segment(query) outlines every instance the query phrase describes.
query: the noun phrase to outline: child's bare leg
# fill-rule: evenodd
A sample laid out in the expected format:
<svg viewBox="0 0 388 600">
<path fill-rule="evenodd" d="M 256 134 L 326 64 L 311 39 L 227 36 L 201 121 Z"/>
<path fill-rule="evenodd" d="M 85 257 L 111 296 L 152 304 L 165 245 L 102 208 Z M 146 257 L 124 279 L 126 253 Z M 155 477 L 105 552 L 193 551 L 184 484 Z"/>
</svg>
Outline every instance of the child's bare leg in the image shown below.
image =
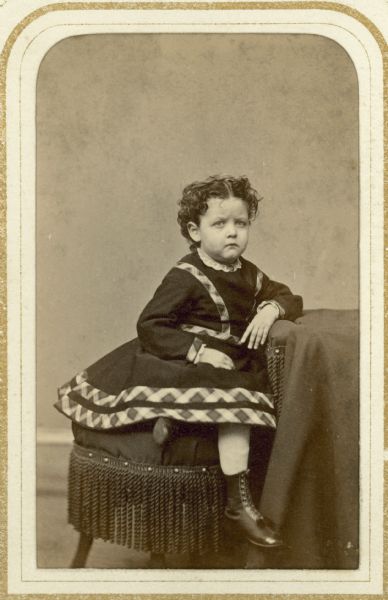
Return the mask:
<svg viewBox="0 0 388 600">
<path fill-rule="evenodd" d="M 227 505 L 225 511 L 225 516 L 228 524 L 236 534 L 259 546 L 268 547 L 276 547 L 281 545 L 282 541 L 270 524 L 257 510 L 253 503 L 249 488 L 248 475 L 248 462 L 250 442 L 250 427 L 243 424 L 233 424 L 228 423 L 219 425 L 218 434 L 218 445 L 221 468 L 225 476 L 227 489 Z"/>
<path fill-rule="evenodd" d="M 225 475 L 234 475 L 248 469 L 248 463 L 250 444 L 250 426 L 236 423 L 224 423 L 218 425 L 218 446 L 221 469 Z"/>
</svg>

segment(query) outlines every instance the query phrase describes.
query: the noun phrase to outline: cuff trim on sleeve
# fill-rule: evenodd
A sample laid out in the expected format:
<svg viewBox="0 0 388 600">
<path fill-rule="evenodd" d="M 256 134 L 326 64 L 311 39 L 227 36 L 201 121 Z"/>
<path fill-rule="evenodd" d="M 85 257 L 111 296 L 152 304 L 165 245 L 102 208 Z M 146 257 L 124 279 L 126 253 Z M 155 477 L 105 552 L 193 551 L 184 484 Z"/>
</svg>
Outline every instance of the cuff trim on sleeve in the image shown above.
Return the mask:
<svg viewBox="0 0 388 600">
<path fill-rule="evenodd" d="M 200 355 L 203 351 L 206 346 L 199 337 L 195 337 L 188 351 L 186 356 L 186 360 L 195 364 L 197 363 Z"/>
<path fill-rule="evenodd" d="M 268 300 L 260 303 L 257 309 L 257 311 L 261 310 L 264 306 L 269 304 L 272 305 L 278 309 L 279 316 L 277 317 L 280 319 L 284 318 L 285 312 L 284 308 L 276 301 L 274 300 Z"/>
</svg>

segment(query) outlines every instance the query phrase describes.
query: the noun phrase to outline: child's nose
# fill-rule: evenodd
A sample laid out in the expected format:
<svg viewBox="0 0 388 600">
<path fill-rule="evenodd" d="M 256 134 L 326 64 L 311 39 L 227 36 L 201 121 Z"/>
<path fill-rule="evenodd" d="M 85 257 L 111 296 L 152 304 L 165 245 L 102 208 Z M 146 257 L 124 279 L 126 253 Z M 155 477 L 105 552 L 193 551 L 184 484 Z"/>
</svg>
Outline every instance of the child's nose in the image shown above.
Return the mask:
<svg viewBox="0 0 388 600">
<path fill-rule="evenodd" d="M 228 226 L 227 232 L 228 236 L 235 236 L 237 232 L 237 231 L 236 227 L 234 223 L 230 223 Z"/>
</svg>

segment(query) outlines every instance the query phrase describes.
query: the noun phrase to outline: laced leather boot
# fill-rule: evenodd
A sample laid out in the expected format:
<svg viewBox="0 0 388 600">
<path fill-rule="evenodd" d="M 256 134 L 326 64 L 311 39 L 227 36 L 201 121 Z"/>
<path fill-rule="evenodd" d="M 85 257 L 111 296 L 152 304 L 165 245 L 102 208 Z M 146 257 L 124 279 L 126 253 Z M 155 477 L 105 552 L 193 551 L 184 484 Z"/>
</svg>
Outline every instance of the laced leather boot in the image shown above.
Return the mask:
<svg viewBox="0 0 388 600">
<path fill-rule="evenodd" d="M 282 546 L 283 542 L 269 521 L 255 508 L 250 492 L 248 478 L 248 470 L 234 475 L 225 475 L 227 487 L 227 503 L 225 511 L 225 519 L 228 532 L 232 534 L 244 538 L 255 545 L 267 548 L 274 548 Z"/>
</svg>

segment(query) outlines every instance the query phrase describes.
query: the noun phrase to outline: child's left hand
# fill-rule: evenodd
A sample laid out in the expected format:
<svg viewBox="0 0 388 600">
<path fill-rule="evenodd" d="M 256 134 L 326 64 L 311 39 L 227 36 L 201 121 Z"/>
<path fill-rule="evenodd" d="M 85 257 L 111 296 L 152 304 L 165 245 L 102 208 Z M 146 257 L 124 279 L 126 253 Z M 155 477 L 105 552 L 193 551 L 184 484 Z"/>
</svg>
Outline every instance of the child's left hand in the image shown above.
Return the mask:
<svg viewBox="0 0 388 600">
<path fill-rule="evenodd" d="M 247 345 L 249 349 L 256 349 L 265 343 L 270 328 L 277 319 L 279 315 L 278 309 L 274 305 L 268 304 L 261 309 L 259 311 L 249 324 L 239 342 L 240 345 L 244 343 L 249 337 L 249 340 Z"/>
</svg>

